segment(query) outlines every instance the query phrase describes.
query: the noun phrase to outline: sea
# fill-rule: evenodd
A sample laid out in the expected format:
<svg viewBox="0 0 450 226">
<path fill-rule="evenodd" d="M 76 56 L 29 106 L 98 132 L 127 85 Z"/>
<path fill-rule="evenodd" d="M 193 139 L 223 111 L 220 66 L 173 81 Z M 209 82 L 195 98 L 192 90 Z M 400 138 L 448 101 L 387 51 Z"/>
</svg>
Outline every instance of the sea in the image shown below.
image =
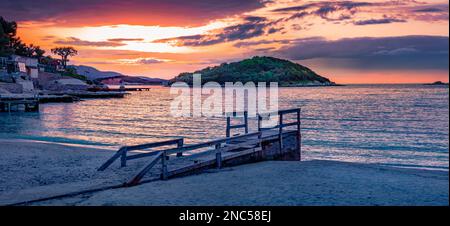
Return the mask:
<svg viewBox="0 0 450 226">
<path fill-rule="evenodd" d="M 373 163 L 398 167 L 417 168 L 448 171 L 449 163 L 449 86 L 439 86 L 407 84 L 408 85 L 354 85 L 323 87 L 278 88 L 279 109 L 301 108 L 302 153 L 305 160 L 332 160 L 363 163 Z M 39 112 L 22 112 L 0 113 L 0 139 L 22 139 L 79 145 L 86 145 L 114 149 L 121 146 L 139 144 L 182 137 L 186 138 L 185 143 L 195 143 L 225 137 L 226 120 L 221 117 L 173 117 L 170 112 L 170 105 L 176 96 L 170 93 L 170 88 L 154 86 L 149 91 L 133 92 L 122 99 L 91 99 L 73 103 L 58 103 L 42 104 Z M 251 118 L 250 131 L 257 131 L 256 120 Z"/>
</svg>

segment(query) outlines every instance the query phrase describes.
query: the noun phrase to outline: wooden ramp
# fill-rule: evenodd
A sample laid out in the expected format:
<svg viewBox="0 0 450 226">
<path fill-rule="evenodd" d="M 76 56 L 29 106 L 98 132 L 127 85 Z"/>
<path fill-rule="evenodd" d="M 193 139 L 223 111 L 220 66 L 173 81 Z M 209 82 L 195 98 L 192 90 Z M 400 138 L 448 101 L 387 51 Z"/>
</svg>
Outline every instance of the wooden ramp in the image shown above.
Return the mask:
<svg viewBox="0 0 450 226">
<path fill-rule="evenodd" d="M 8 96 L 4 95 L 0 95 L 0 112 L 5 112 L 18 111 L 22 110 L 27 112 L 30 111 L 39 111 L 39 100 L 36 95 L 11 96 L 9 94 Z"/>
<path fill-rule="evenodd" d="M 97 170 L 104 171 L 114 162 L 120 159 L 120 163 L 121 167 L 126 167 L 128 161 L 148 157 L 152 157 L 146 165 L 133 177 L 124 184 L 127 186 L 139 185 L 148 172 L 155 172 L 155 166 L 160 165 L 160 179 L 166 180 L 173 177 L 196 173 L 204 169 L 215 167 L 220 169 L 225 165 L 234 165 L 241 164 L 269 159 L 292 160 L 300 160 L 301 156 L 300 109 L 290 109 L 276 112 L 279 121 L 277 126 L 270 128 L 262 128 L 262 122 L 268 115 L 258 115 L 258 132 L 248 133 L 248 112 L 242 114 L 244 118 L 244 124 L 235 125 L 231 125 L 231 117 L 236 116 L 236 112 L 227 117 L 226 138 L 190 145 L 184 145 L 184 138 L 153 143 L 131 146 L 125 146 L 120 149 Z M 244 128 L 246 133 L 242 135 L 231 136 L 230 129 Z M 286 122 L 284 116 L 290 114 L 295 114 L 294 121 Z M 150 149 L 166 147 L 176 145 L 176 147 L 159 150 L 152 150 Z M 145 153 L 134 154 L 130 154 L 131 151 L 145 150 Z M 291 137 L 291 142 L 286 142 L 283 140 L 288 137 Z M 295 127 L 295 130 L 286 130 L 287 127 Z M 273 144 L 277 144 L 275 148 Z"/>
</svg>

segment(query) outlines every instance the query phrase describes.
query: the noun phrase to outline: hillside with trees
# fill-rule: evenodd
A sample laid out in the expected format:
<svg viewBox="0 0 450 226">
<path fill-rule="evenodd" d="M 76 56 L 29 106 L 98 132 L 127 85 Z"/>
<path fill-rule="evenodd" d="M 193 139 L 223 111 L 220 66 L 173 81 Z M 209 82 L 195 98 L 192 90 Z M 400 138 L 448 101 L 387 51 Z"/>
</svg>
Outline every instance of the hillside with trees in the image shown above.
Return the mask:
<svg viewBox="0 0 450 226">
<path fill-rule="evenodd" d="M 255 56 L 255 57 L 237 62 L 229 63 L 224 63 L 218 66 L 210 67 L 190 73 L 182 73 L 170 80 L 170 83 L 179 82 L 185 82 L 192 86 L 192 75 L 198 73 L 202 75 L 202 84 L 212 81 L 217 82 L 223 86 L 226 82 L 240 82 L 244 83 L 249 82 L 278 82 L 279 86 L 326 86 L 335 85 L 335 83 L 326 78 L 319 75 L 310 69 L 299 64 L 286 60 L 271 57 L 261 56 L 263 57 Z"/>
<path fill-rule="evenodd" d="M 18 27 L 16 22 L 12 21 L 7 21 L 2 17 L 0 15 L 0 57 L 4 57 L 9 56 L 13 54 L 26 57 L 41 58 L 45 55 L 45 51 L 38 46 L 32 44 L 28 45 L 22 42 L 22 40 L 17 35 L 17 29 Z"/>
</svg>

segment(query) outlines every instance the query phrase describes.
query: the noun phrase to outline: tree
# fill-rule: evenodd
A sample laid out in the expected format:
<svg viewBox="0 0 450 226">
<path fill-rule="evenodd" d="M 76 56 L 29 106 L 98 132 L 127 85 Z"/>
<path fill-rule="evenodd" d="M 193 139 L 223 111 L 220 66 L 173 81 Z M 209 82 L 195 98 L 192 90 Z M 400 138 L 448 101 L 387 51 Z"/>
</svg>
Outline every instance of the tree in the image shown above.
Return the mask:
<svg viewBox="0 0 450 226">
<path fill-rule="evenodd" d="M 44 57 L 45 51 L 46 50 L 43 50 L 39 47 L 41 46 L 35 46 L 33 52 L 35 53 L 33 54 L 34 56 L 35 57 L 39 59 L 43 57 Z"/>
<path fill-rule="evenodd" d="M 7 21 L 2 17 L 0 17 L 0 56 L 5 56 L 10 55 L 14 53 L 14 50 L 12 46 L 12 43 L 15 38 L 15 36 L 17 32 L 17 23 L 13 21 L 11 22 Z"/>
<path fill-rule="evenodd" d="M 68 58 L 70 56 L 74 56 L 78 54 L 77 50 L 72 47 L 59 47 L 51 49 L 51 51 L 53 54 L 61 56 L 61 60 L 64 68 L 68 67 L 67 66 Z"/>
<path fill-rule="evenodd" d="M 22 42 L 22 40 L 18 37 L 16 37 L 17 31 L 17 23 L 13 21 L 10 22 L 5 20 L 3 17 L 0 17 L 0 56 L 8 56 L 12 54 L 15 54 L 20 56 L 42 58 L 45 52 L 38 46 L 31 44 L 29 46 Z"/>
</svg>

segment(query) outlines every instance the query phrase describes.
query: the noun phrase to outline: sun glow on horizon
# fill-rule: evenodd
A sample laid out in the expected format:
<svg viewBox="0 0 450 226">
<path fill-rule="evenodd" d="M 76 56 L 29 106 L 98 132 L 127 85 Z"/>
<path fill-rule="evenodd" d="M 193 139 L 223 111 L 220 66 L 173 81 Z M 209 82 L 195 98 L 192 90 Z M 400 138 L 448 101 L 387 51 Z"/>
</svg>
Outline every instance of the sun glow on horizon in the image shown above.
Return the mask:
<svg viewBox="0 0 450 226">
<path fill-rule="evenodd" d="M 103 18 L 105 23 L 98 22 L 99 15 L 87 13 L 85 16 L 94 18 L 96 22 L 70 23 L 70 19 L 77 22 L 81 15 L 59 22 L 52 19 L 19 21 L 19 36 L 27 43 L 38 45 L 50 53 L 50 49 L 56 46 L 72 46 L 79 50 L 79 55 L 72 58 L 70 63 L 89 65 L 106 70 L 114 70 L 125 74 L 155 77 L 170 78 L 181 72 L 196 70 L 226 62 L 235 61 L 257 55 L 273 56 L 294 61 L 303 58 L 288 57 L 296 52 L 302 52 L 303 49 L 290 50 L 292 54 L 278 55 L 289 46 L 298 44 L 298 40 L 314 38 L 321 38 L 326 41 L 367 37 L 374 38 L 410 36 L 412 35 L 449 37 L 448 20 L 448 2 L 440 0 L 425 0 L 421 2 L 376 0 L 370 2 L 373 6 L 354 6 L 362 3 L 358 1 L 314 1 L 308 2 L 292 0 L 268 1 L 264 6 L 235 14 L 230 14 L 208 17 L 201 23 L 191 23 L 178 20 L 176 10 L 159 11 L 157 23 L 149 24 L 145 22 L 152 18 L 152 14 L 131 20 L 117 20 L 113 9 L 108 17 Z M 448 70 L 444 67 L 435 68 L 425 65 L 421 69 L 424 73 L 419 72 L 410 77 L 411 71 L 407 64 L 400 70 L 387 71 L 380 67 L 378 72 L 371 70 L 363 71 L 348 62 L 344 65 L 337 65 L 329 61 L 320 65 L 309 65 L 310 68 L 338 83 L 377 83 L 384 80 L 402 83 L 410 79 L 416 82 L 439 80 L 448 81 Z M 317 45 L 318 53 L 322 58 L 316 58 L 312 52 L 309 60 L 325 59 L 333 49 L 322 50 Z M 402 46 L 391 51 L 408 49 Z M 188 36 L 188 44 L 181 42 Z M 302 10 L 307 13 L 303 16 L 298 13 Z M 201 18 L 205 15 L 191 15 Z M 293 20 L 289 16 L 299 16 Z M 330 9 L 322 12 L 318 9 Z M 356 25 L 360 21 L 365 25 Z M 209 41 L 213 44 L 201 44 Z M 193 14 L 197 9 L 192 7 Z M 163 23 L 168 21 L 175 21 L 172 23 Z M 305 5 L 306 9 L 298 8 Z"/>
</svg>

